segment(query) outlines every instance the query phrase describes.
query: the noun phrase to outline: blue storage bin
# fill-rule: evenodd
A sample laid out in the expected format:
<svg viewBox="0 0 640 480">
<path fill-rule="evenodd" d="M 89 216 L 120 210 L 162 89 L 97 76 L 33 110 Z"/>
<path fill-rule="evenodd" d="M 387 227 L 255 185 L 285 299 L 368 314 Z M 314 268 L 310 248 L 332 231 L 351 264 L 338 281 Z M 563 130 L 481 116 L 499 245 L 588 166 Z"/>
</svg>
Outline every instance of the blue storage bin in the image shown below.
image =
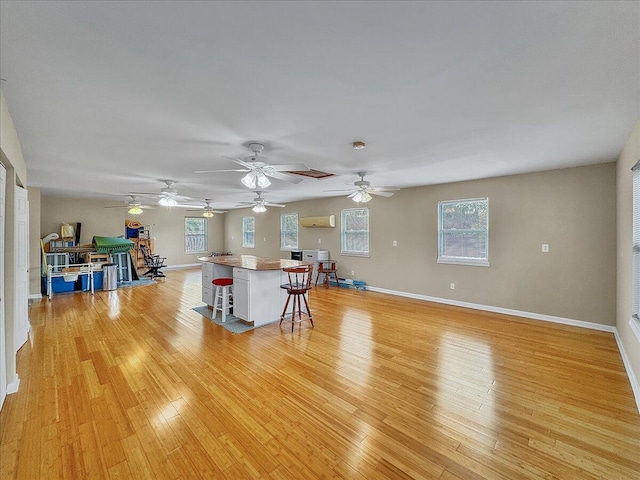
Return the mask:
<svg viewBox="0 0 640 480">
<path fill-rule="evenodd" d="M 93 275 L 94 279 L 94 290 L 102 290 L 103 286 L 103 272 L 101 271 L 94 271 Z"/>
<path fill-rule="evenodd" d="M 101 290 L 103 286 L 103 278 L 102 271 L 94 271 L 93 275 L 94 283 L 94 290 Z M 90 290 L 89 281 L 89 275 L 80 275 L 78 281 L 80 285 L 80 290 L 85 291 Z"/>
<path fill-rule="evenodd" d="M 74 291 L 75 287 L 76 281 L 72 281 L 66 282 L 63 277 L 52 277 L 52 289 L 53 293 L 61 293 Z M 46 283 L 46 276 L 44 280 Z"/>
</svg>

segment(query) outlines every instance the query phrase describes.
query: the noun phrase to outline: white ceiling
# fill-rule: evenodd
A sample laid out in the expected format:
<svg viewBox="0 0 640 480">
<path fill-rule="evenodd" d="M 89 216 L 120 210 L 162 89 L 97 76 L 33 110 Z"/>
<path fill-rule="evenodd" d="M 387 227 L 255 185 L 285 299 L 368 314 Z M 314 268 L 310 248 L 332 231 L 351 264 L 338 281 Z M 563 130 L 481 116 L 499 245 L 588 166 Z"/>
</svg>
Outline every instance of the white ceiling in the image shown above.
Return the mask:
<svg viewBox="0 0 640 480">
<path fill-rule="evenodd" d="M 213 207 L 226 208 L 255 196 L 240 184 L 241 173 L 193 174 L 195 170 L 238 168 L 222 156 L 247 157 L 249 141 L 265 143 L 265 154 L 273 164 L 305 163 L 312 168 L 339 174 L 330 180 L 306 179 L 296 186 L 275 180 L 264 195 L 269 202 L 283 202 L 337 195 L 323 192 L 356 180 L 355 171 L 366 170 L 373 185 L 416 186 L 615 161 L 640 115 L 640 2 L 206 2 L 34 2 L 1 0 L 0 9 L 0 72 L 2 88 L 20 139 L 28 169 L 28 184 L 42 188 L 43 194 L 124 200 L 129 191 L 160 191 L 163 179 L 173 179 L 181 195 L 214 199 Z M 365 150 L 352 150 L 355 139 L 367 142 Z"/>
</svg>

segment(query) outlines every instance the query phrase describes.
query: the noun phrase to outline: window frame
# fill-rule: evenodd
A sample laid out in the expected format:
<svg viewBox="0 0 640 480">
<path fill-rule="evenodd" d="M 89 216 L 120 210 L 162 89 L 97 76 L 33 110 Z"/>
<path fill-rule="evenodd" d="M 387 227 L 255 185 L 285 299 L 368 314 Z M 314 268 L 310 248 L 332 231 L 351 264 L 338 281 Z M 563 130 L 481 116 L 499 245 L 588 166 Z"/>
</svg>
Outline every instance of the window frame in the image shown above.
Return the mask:
<svg viewBox="0 0 640 480">
<path fill-rule="evenodd" d="M 490 267 L 489 256 L 489 197 L 480 197 L 478 198 L 460 199 L 439 201 L 437 206 L 438 226 L 438 242 L 437 263 L 446 264 Z M 443 208 L 447 205 L 456 205 L 480 201 L 486 202 L 487 213 L 486 218 L 486 225 L 483 230 L 485 233 L 485 257 L 467 257 L 447 255 L 443 252 L 444 246 L 444 239 L 445 233 L 452 230 L 443 228 L 444 219 L 443 216 Z M 467 231 L 479 232 L 479 229 L 467 229 Z"/>
<path fill-rule="evenodd" d="M 299 237 L 299 217 L 297 212 L 295 213 L 285 213 L 281 214 L 280 219 L 280 238 L 281 242 L 280 251 L 290 251 L 298 249 Z M 290 218 L 291 217 L 295 217 L 295 245 L 285 245 L 286 234 L 287 232 L 291 233 L 292 231 L 285 230 L 284 227 L 286 222 L 286 218 Z"/>
<path fill-rule="evenodd" d="M 631 169 L 632 173 L 632 244 L 631 261 L 632 275 L 631 282 L 632 286 L 631 297 L 631 317 L 628 323 L 636 336 L 640 341 L 640 159 Z"/>
<path fill-rule="evenodd" d="M 207 218 L 202 217 L 198 217 L 184 216 L 184 251 L 185 255 L 199 254 L 204 253 L 208 253 L 208 225 Z M 190 251 L 187 249 L 188 241 L 188 237 L 204 237 L 204 250 L 198 250 Z M 189 234 L 187 231 L 187 220 L 196 220 L 202 223 L 203 229 L 203 233 L 193 234 Z"/>
<path fill-rule="evenodd" d="M 255 216 L 242 216 L 242 248 L 255 248 Z M 248 243 L 245 241 L 248 233 L 251 233 L 253 242 L 252 243 Z M 253 228 L 252 230 L 247 230 L 247 223 L 250 218 Z"/>
<path fill-rule="evenodd" d="M 370 241 L 370 211 L 368 207 L 356 207 L 354 208 L 342 209 L 341 214 L 341 250 L 340 254 L 346 256 L 366 257 L 370 257 L 370 252 L 371 248 Z M 362 211 L 366 212 L 367 223 L 366 236 L 366 245 L 367 247 L 366 252 L 364 251 L 347 250 L 345 247 L 347 235 L 351 232 L 363 232 L 354 230 L 346 231 L 346 215 L 356 211 Z"/>
</svg>

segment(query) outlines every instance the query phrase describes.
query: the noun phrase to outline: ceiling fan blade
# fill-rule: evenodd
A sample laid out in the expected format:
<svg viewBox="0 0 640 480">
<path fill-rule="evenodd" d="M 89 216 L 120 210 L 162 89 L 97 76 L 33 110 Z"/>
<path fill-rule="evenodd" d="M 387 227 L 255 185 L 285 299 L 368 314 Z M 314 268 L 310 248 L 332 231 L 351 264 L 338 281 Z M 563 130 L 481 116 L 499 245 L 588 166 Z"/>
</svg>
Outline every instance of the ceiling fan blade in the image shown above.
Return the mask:
<svg viewBox="0 0 640 480">
<path fill-rule="evenodd" d="M 265 175 L 269 177 L 276 178 L 276 179 L 295 184 L 302 182 L 302 179 L 289 174 L 278 172 L 270 172 L 264 171 Z"/>
<path fill-rule="evenodd" d="M 394 193 L 393 192 L 389 192 L 376 190 L 369 190 L 369 192 L 368 193 L 380 196 L 386 197 L 390 197 L 394 195 Z"/>
<path fill-rule="evenodd" d="M 356 192 L 352 192 L 349 196 L 348 194 L 347 198 L 351 198 L 355 196 L 358 192 L 359 191 L 354 191 Z"/>
<path fill-rule="evenodd" d="M 124 208 L 129 209 L 137 206 L 138 208 L 145 209 L 154 209 L 155 207 L 147 205 L 123 205 L 121 206 L 106 206 L 103 208 Z"/>
<path fill-rule="evenodd" d="M 130 192 L 131 195 L 137 195 L 154 196 L 154 197 L 161 196 L 166 196 L 166 194 L 155 192 L 157 193 L 152 193 L 146 192 L 148 193 L 136 192 Z"/>
<path fill-rule="evenodd" d="M 212 173 L 234 172 L 246 172 L 244 173 L 251 171 L 248 169 L 228 169 L 224 170 L 200 170 L 194 171 L 195 174 Z"/>
<path fill-rule="evenodd" d="M 331 189 L 327 190 L 323 190 L 323 192 L 350 192 L 354 190 L 352 189 Z"/>
<path fill-rule="evenodd" d="M 252 168 L 251 164 L 244 161 L 243 160 L 232 157 L 222 156 L 224 158 L 232 161 L 239 164 L 248 169 L 251 170 Z"/>
<path fill-rule="evenodd" d="M 383 186 L 379 187 L 373 187 L 372 190 L 377 191 L 399 191 L 400 189 L 399 187 L 391 186 Z"/>
<path fill-rule="evenodd" d="M 278 204 L 267 202 L 265 202 L 264 205 L 267 206 L 274 207 L 278 207 L 282 208 L 287 206 L 282 204 Z"/>
<path fill-rule="evenodd" d="M 310 171 L 310 169 L 307 165 L 301 164 L 291 164 L 287 165 L 270 165 L 270 167 L 274 170 L 278 172 L 299 171 Z"/>
</svg>

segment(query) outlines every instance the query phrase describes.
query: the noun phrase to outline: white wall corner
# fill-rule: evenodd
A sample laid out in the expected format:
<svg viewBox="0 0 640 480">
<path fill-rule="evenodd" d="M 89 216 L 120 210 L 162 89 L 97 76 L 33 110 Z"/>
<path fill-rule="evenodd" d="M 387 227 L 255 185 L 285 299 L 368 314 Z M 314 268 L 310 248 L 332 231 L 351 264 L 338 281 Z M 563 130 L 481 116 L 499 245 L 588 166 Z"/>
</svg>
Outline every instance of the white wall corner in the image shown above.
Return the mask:
<svg viewBox="0 0 640 480">
<path fill-rule="evenodd" d="M 617 328 L 615 329 L 614 334 L 619 350 L 621 356 L 633 391 L 637 407 L 640 413 L 640 385 L 636 376 L 632 368 L 631 363 L 627 355 L 622 342 L 619 336 Z"/>
<path fill-rule="evenodd" d="M 8 383 L 7 386 L 7 394 L 11 394 L 15 393 L 19 390 L 20 380 L 18 376 L 16 374 L 14 382 Z"/>
</svg>

